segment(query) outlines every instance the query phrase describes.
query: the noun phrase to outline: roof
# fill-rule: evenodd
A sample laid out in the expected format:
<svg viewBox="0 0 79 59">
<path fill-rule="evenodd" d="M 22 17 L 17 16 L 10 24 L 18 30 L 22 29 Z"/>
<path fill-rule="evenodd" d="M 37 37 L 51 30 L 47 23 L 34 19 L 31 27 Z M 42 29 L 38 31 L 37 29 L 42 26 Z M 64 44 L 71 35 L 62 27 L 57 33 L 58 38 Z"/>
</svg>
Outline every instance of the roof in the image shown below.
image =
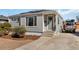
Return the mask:
<svg viewBox="0 0 79 59">
<path fill-rule="evenodd" d="M 34 11 L 25 12 L 18 14 L 9 16 L 9 17 L 18 16 L 24 15 L 27 14 L 39 14 L 46 11 L 52 11 L 57 12 L 54 10 L 32 10 Z"/>
<path fill-rule="evenodd" d="M 1 15 L 0 14 L 0 19 L 7 20 L 8 20 L 8 17 Z"/>
<path fill-rule="evenodd" d="M 50 15 L 51 12 L 55 14 L 57 14 L 63 19 L 59 13 L 55 10 L 46 10 L 42 9 L 44 10 L 35 10 L 31 11 L 18 14 L 10 16 L 8 17 L 17 17 L 30 14 L 48 14 L 49 13 Z"/>
<path fill-rule="evenodd" d="M 35 11 L 31 11 L 22 13 L 19 14 L 23 14 L 32 13 L 36 13 L 46 11 L 51 11 L 49 10 L 33 10 Z"/>
</svg>

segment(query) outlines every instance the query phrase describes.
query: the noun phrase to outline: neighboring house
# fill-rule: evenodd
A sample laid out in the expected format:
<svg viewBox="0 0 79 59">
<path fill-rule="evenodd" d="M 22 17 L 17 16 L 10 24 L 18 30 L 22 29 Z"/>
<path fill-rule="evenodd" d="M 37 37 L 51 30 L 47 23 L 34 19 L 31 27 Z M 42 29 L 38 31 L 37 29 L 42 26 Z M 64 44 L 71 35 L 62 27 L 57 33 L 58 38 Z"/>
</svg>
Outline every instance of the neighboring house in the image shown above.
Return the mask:
<svg viewBox="0 0 79 59">
<path fill-rule="evenodd" d="M 8 17 L 1 15 L 0 16 L 0 23 L 8 22 Z"/>
<path fill-rule="evenodd" d="M 79 22 L 76 22 L 76 29 L 78 29 L 79 31 Z"/>
<path fill-rule="evenodd" d="M 35 10 L 37 11 L 32 11 L 24 13 L 16 14 L 18 15 L 9 16 L 9 21 L 12 25 L 13 27 L 18 26 L 22 26 L 26 27 L 27 31 L 32 32 L 39 32 L 52 31 L 59 32 L 63 31 L 61 30 L 63 26 L 63 19 L 57 11 L 53 10 Z"/>
<path fill-rule="evenodd" d="M 79 30 L 79 15 L 77 16 L 76 17 L 76 29 Z"/>
</svg>

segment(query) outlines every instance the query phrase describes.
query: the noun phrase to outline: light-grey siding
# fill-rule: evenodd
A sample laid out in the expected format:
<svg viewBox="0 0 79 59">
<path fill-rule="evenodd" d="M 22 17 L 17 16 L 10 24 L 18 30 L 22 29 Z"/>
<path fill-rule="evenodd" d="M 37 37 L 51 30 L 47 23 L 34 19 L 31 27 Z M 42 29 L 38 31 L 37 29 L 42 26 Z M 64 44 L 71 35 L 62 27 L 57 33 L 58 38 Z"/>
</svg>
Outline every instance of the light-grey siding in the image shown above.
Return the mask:
<svg viewBox="0 0 79 59">
<path fill-rule="evenodd" d="M 27 31 L 34 32 L 43 32 L 47 29 L 45 29 L 45 25 L 44 20 L 45 20 L 44 16 L 47 15 L 51 15 L 51 14 L 56 16 L 52 19 L 56 21 L 55 22 L 54 21 L 52 26 L 55 26 L 56 27 L 55 31 L 57 32 L 61 32 L 63 30 L 61 30 L 63 26 L 63 19 L 57 12 L 56 14 L 54 10 L 53 12 L 51 11 L 44 11 L 46 12 L 42 12 L 34 14 L 32 12 L 31 16 L 36 16 L 37 20 L 37 25 L 35 26 L 26 26 L 26 17 L 29 17 L 27 16 L 28 14 L 25 15 L 24 13 L 23 17 L 21 14 L 19 21 L 20 21 L 20 25 L 19 24 L 17 21 L 11 21 L 13 20 L 9 18 L 9 22 L 13 25 L 12 26 L 16 27 L 15 26 L 22 26 L 26 27 Z M 17 17 L 16 14 L 15 17 Z M 37 15 L 40 14 L 42 15 Z M 14 17 L 13 15 L 12 17 Z"/>
</svg>

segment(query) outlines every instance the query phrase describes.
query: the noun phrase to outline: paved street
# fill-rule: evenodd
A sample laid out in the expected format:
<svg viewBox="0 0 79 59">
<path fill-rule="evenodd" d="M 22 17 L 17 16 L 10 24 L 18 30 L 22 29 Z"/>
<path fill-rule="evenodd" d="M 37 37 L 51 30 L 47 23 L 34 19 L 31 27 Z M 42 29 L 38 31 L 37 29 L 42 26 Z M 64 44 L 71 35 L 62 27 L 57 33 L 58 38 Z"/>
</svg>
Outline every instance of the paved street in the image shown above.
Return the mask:
<svg viewBox="0 0 79 59">
<path fill-rule="evenodd" d="M 79 49 L 79 33 L 78 32 L 76 33 L 60 33 L 56 35 L 54 35 L 50 34 L 53 36 L 43 36 L 37 40 L 31 43 L 30 43 L 18 48 L 15 49 L 19 50 L 23 50 L 21 49 L 26 50 L 74 50 L 75 48 L 75 50 Z"/>
</svg>

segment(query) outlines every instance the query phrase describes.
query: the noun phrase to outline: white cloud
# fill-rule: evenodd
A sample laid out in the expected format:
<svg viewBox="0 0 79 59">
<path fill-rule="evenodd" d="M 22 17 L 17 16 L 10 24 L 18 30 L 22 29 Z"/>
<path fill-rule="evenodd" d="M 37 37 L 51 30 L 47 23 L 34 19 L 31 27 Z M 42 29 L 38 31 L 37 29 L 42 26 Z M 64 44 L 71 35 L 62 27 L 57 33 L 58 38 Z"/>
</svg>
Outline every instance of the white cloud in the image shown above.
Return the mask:
<svg viewBox="0 0 79 59">
<path fill-rule="evenodd" d="M 62 15 L 66 15 L 71 13 L 75 13 L 79 12 L 78 8 L 77 10 L 73 9 L 65 11 L 59 10 L 59 13 Z"/>
<path fill-rule="evenodd" d="M 58 10 L 61 15 L 64 19 L 76 19 L 76 16 L 79 16 L 79 9 L 63 9 L 65 10 L 61 9 L 59 10 Z"/>
</svg>

